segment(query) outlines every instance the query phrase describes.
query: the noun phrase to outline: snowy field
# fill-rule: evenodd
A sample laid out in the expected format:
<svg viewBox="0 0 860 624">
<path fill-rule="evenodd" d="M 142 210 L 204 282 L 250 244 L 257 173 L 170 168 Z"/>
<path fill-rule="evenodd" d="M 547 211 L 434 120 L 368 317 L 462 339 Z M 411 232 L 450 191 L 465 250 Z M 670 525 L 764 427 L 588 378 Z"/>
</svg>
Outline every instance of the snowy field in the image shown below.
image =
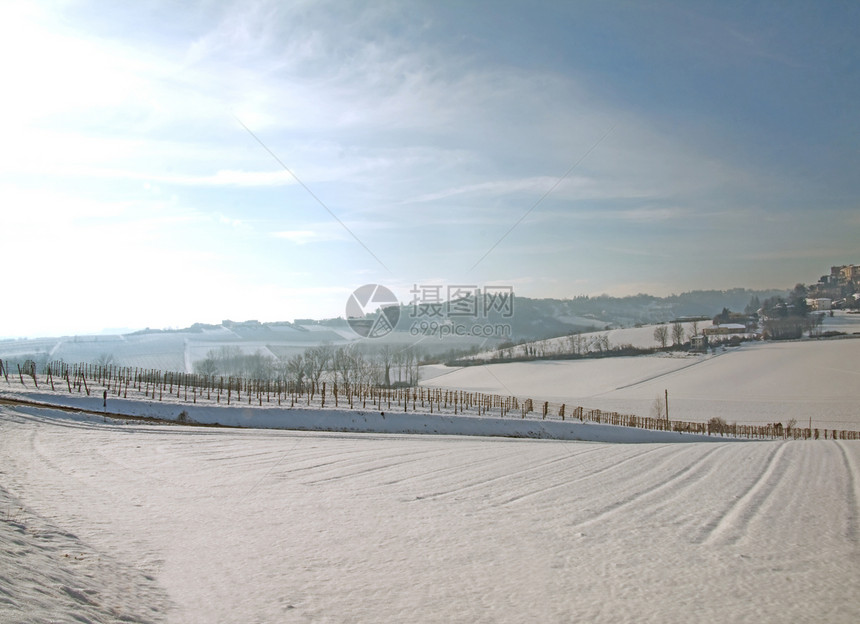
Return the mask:
<svg viewBox="0 0 860 624">
<path fill-rule="evenodd" d="M 831 429 L 860 429 L 860 339 L 843 339 L 749 343 L 705 356 L 678 354 L 598 359 L 520 362 L 456 368 L 437 366 L 422 372 L 425 385 L 526 397 L 646 416 L 650 414 L 654 401 L 668 390 L 671 420 L 704 422 L 716 416 L 733 423 L 758 425 L 795 419 L 799 425 Z"/>
<path fill-rule="evenodd" d="M 856 592 L 860 576 L 860 443 L 835 441 L 660 444 L 617 444 L 465 437 L 317 433 L 113 423 L 51 410 L 0 406 L 0 622 L 692 622 L 858 622 L 860 613 Z"/>
<path fill-rule="evenodd" d="M 860 622 L 860 441 L 721 441 L 674 443 L 648 441 L 654 432 L 606 426 L 638 444 L 487 437 L 497 419 L 465 418 L 470 436 L 241 429 L 154 424 L 51 409 L 0 404 L 0 622 L 685 622 Z M 648 415 L 653 399 L 669 389 L 671 418 L 694 420 L 720 415 L 730 422 L 812 421 L 814 426 L 860 429 L 860 340 L 848 339 L 750 344 L 705 356 L 637 357 L 424 369 L 425 384 L 514 395 Z M 110 400 L 113 409 L 173 412 L 185 408 L 197 421 L 263 425 L 284 415 L 275 409 Z M 296 419 L 353 418 L 346 427 L 389 427 L 394 414 L 292 411 Z M 102 399 L 9 385 L 3 392 L 99 410 Z M 439 431 L 452 417 L 409 413 L 414 430 Z M 505 419 L 505 425 L 598 429 L 601 425 Z"/>
</svg>

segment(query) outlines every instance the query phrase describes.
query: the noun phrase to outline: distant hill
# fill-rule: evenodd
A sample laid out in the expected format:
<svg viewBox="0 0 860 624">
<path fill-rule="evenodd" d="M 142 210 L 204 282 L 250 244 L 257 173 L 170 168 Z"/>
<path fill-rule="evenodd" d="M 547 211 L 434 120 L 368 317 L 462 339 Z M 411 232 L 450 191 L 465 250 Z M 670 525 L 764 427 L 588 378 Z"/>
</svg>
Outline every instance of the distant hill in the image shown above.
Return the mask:
<svg viewBox="0 0 860 624">
<path fill-rule="evenodd" d="M 492 314 L 472 321 L 466 317 L 457 320 L 464 323 L 505 323 L 511 326 L 510 340 L 514 342 L 548 338 L 572 333 L 634 326 L 638 324 L 660 323 L 689 318 L 712 318 L 726 308 L 735 311 L 743 311 L 753 297 L 763 300 L 773 296 L 786 296 L 786 290 L 753 290 L 738 288 L 729 290 L 712 290 L 694 291 L 666 297 L 659 297 L 643 294 L 625 297 L 614 297 L 603 295 L 594 297 L 584 296 L 567 299 L 534 299 L 516 296 L 511 316 Z M 397 329 L 408 330 L 408 313 L 411 307 L 404 306 L 401 313 L 401 322 Z"/>
<path fill-rule="evenodd" d="M 627 297 L 576 297 L 569 299 L 534 299 L 515 296 L 512 309 L 473 316 L 439 317 L 425 307 L 403 306 L 396 330 L 383 338 L 362 342 L 375 348 L 387 345 L 397 349 L 419 348 L 426 355 L 449 355 L 492 348 L 503 342 L 522 342 L 597 330 L 612 329 L 693 317 L 711 318 L 725 308 L 741 312 L 754 296 L 763 301 L 769 297 L 787 295 L 784 290 L 750 290 L 738 288 L 724 291 L 695 291 L 663 298 L 644 294 Z M 148 329 L 126 334 L 7 340 L 0 340 L 0 358 L 14 362 L 32 358 L 40 365 L 50 360 L 63 359 L 67 362 L 91 362 L 111 357 L 114 363 L 127 366 L 191 371 L 195 362 L 204 358 L 209 351 L 224 346 L 237 346 L 246 354 L 259 352 L 282 360 L 318 344 L 345 344 L 360 340 L 343 318 L 318 320 L 304 319 L 291 322 L 225 321 L 218 325 L 197 323 L 184 329 Z M 455 323 L 466 330 L 464 334 L 442 336 L 419 332 L 422 324 L 437 327 Z M 490 326 L 504 325 L 511 333 L 468 335 L 477 325 Z"/>
</svg>

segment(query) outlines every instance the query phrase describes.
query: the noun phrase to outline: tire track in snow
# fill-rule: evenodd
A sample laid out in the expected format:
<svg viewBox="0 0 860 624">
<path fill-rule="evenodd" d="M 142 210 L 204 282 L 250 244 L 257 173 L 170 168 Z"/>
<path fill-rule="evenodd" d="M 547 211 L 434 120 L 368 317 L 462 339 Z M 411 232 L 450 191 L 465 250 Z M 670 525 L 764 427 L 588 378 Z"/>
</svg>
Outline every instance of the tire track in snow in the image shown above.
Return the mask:
<svg viewBox="0 0 860 624">
<path fill-rule="evenodd" d="M 383 458 L 374 457 L 357 462 L 357 465 L 372 463 L 382 461 L 388 462 L 381 465 L 374 465 L 370 467 L 359 470 L 352 470 L 348 472 L 314 480 L 304 482 L 305 485 L 316 485 L 358 477 L 370 473 L 424 461 L 428 455 L 433 456 L 433 451 L 423 451 L 418 453 L 399 453 Z"/>
<path fill-rule="evenodd" d="M 692 542 L 698 544 L 710 544 L 722 539 L 729 544 L 737 543 L 746 533 L 747 528 L 750 522 L 774 490 L 782 475 L 775 470 L 788 444 L 783 442 L 772 452 L 764 469 L 744 493 L 727 509 L 704 527 L 701 534 Z"/>
<path fill-rule="evenodd" d="M 700 455 L 691 463 L 670 475 L 665 479 L 642 490 L 635 492 L 620 500 L 612 503 L 583 520 L 570 524 L 571 528 L 581 528 L 604 519 L 649 496 L 661 492 L 674 485 L 679 481 L 698 471 L 708 458 L 721 448 L 715 447 Z"/>
<path fill-rule="evenodd" d="M 630 388 L 670 375 L 680 372 L 684 370 L 710 361 L 724 354 L 723 353 L 715 355 L 703 359 L 699 359 L 691 363 L 687 364 L 675 369 L 663 372 L 623 385 L 617 387 L 613 390 L 608 391 L 594 395 L 595 396 L 599 396 L 612 393 L 616 391 Z"/>
<path fill-rule="evenodd" d="M 462 463 L 449 465 L 419 473 L 368 486 L 362 489 L 375 489 L 381 486 L 386 487 L 402 484 L 417 480 L 426 481 L 454 472 L 468 470 L 475 466 L 481 465 L 494 460 L 490 457 L 483 457 L 479 459 L 476 459 Z M 440 455 L 440 457 L 451 455 L 450 451 Z"/>
<path fill-rule="evenodd" d="M 496 506 L 506 506 L 536 496 L 588 479 L 592 478 L 610 470 L 615 469 L 629 462 L 637 460 L 646 455 L 665 448 L 665 446 L 659 446 L 636 454 L 621 461 L 611 464 L 593 472 L 588 473 L 571 480 L 558 483 L 542 488 L 511 497 L 497 504 Z"/>
<path fill-rule="evenodd" d="M 277 473 L 273 473 L 273 476 L 284 477 L 288 475 L 298 476 L 294 473 L 319 470 L 324 471 L 336 468 L 342 464 L 349 465 L 356 462 L 356 456 L 361 460 L 366 454 L 360 450 L 339 450 L 333 453 L 320 450 L 311 453 L 314 449 L 303 451 L 296 451 L 297 443 L 285 451 L 280 449 L 271 452 L 283 458 L 285 452 L 291 455 L 289 463 L 283 465 L 282 470 Z M 297 437 L 297 441 L 302 439 Z"/>
<path fill-rule="evenodd" d="M 544 469 L 548 466 L 563 461 L 571 460 L 571 456 L 564 456 L 555 458 L 537 464 L 519 468 L 512 472 L 507 472 L 490 477 L 481 479 L 449 490 L 416 496 L 414 500 L 419 501 L 444 498 L 481 487 L 506 479 L 511 479 L 524 474 Z M 573 457 L 583 454 L 579 453 Z"/>
<path fill-rule="evenodd" d="M 505 494 L 510 495 L 512 491 L 521 491 L 526 489 L 527 491 L 509 498 L 504 501 L 491 503 L 489 507 L 493 509 L 504 506 L 510 501 L 514 501 L 527 496 L 573 483 L 580 479 L 568 479 L 566 475 L 571 472 L 582 471 L 585 467 L 585 463 L 579 460 L 584 456 L 599 452 L 602 448 L 593 448 L 570 455 L 564 456 L 531 468 L 538 469 L 545 469 L 549 466 L 563 462 L 562 466 L 552 474 L 553 484 L 534 491 L 531 479 L 524 483 L 520 477 L 531 469 L 525 469 L 503 476 L 517 481 L 511 485 L 510 491 L 506 490 Z M 545 474 L 540 474 L 541 480 L 545 478 Z"/>
<path fill-rule="evenodd" d="M 316 457 L 298 457 L 293 460 L 291 464 L 285 465 L 282 471 L 278 476 L 295 475 L 295 473 L 318 470 L 327 470 L 338 467 L 342 464 L 348 465 L 354 461 L 355 457 L 341 457 L 337 459 L 332 459 L 328 461 L 321 461 Z M 294 465 L 306 461 L 316 461 L 317 463 L 301 466 Z M 340 455 L 357 454 L 361 457 L 362 455 L 360 451 L 353 451 L 350 453 L 342 453 Z"/>
<path fill-rule="evenodd" d="M 860 519 L 858 512 L 858 504 L 860 504 L 860 483 L 857 478 L 858 470 L 849 452 L 846 450 L 844 442 L 838 440 L 836 443 L 841 453 L 843 461 L 845 465 L 848 479 L 847 497 L 848 509 L 848 514 L 846 532 L 846 537 L 854 546 L 855 552 L 860 550 L 860 544 L 857 539 L 860 537 L 860 529 L 858 526 Z"/>
<path fill-rule="evenodd" d="M 496 456 L 484 458 L 462 465 L 446 467 L 443 472 L 448 472 L 485 463 L 490 463 L 502 461 Z M 436 493 L 428 495 L 420 495 L 411 500 L 422 500 L 430 498 L 435 498 L 458 492 L 462 489 L 468 489 L 472 487 L 476 487 L 486 482 L 486 480 L 483 480 L 464 487 L 445 492 Z M 412 475 L 419 477 L 426 477 L 426 473 L 422 475 Z M 384 468 L 392 467 L 393 465 L 381 467 Z M 369 487 L 379 487 L 375 485 Z M 494 478 L 489 480 L 494 480 Z"/>
</svg>

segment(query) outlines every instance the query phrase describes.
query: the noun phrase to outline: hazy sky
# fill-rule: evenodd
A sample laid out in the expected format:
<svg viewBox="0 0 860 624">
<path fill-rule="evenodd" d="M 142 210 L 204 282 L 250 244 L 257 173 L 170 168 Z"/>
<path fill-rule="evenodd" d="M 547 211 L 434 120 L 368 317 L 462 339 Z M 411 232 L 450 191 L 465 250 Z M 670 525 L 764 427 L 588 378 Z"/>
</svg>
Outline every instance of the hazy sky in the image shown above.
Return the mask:
<svg viewBox="0 0 860 624">
<path fill-rule="evenodd" d="M 0 76 L 0 251 L 5 264 L 0 336 L 82 333 L 110 327 L 162 327 L 234 319 L 280 320 L 343 315 L 349 292 L 365 283 L 384 283 L 406 302 L 414 284 L 511 285 L 520 296 L 567 297 L 585 294 L 663 294 L 706 288 L 783 287 L 814 281 L 834 264 L 860 263 L 860 45 L 860 4 L 853 2 L 327 2 L 323 1 L 65 2 L 0 3 Z"/>
</svg>

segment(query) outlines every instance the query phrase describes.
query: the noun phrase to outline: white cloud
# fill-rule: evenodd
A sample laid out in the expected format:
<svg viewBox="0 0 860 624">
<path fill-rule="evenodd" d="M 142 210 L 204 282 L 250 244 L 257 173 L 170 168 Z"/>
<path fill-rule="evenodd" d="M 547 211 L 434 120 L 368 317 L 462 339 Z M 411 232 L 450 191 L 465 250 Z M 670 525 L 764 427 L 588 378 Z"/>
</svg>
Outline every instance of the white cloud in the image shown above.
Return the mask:
<svg viewBox="0 0 860 624">
<path fill-rule="evenodd" d="M 155 178 L 161 182 L 195 186 L 246 186 L 250 187 L 271 186 L 281 186 L 295 183 L 293 176 L 285 171 L 241 171 L 221 170 L 212 175 L 206 176 L 159 176 Z"/>
<path fill-rule="evenodd" d="M 3 69 L 7 88 L 0 103 L 0 197 L 8 211 L 0 235 L 10 249 L 25 254 L 35 240 L 68 255 L 80 245 L 136 258 L 186 246 L 198 279 L 234 287 L 243 277 L 219 273 L 228 263 L 206 253 L 216 250 L 244 267 L 283 264 L 291 271 L 304 262 L 316 283 L 349 289 L 348 280 L 381 268 L 353 239 L 345 226 L 396 272 L 455 276 L 468 268 L 529 210 L 527 217 L 476 269 L 480 277 L 526 276 L 536 284 L 572 284 L 613 274 L 643 285 L 672 258 L 695 250 L 706 264 L 730 248 L 734 257 L 778 263 L 782 250 L 759 242 L 753 228 L 767 223 L 789 249 L 812 249 L 800 236 L 844 250 L 859 222 L 847 208 L 856 194 L 849 186 L 833 189 L 842 209 L 814 206 L 838 230 L 829 240 L 814 217 L 790 220 L 807 209 L 796 198 L 806 181 L 744 152 L 744 136 L 722 137 L 726 125 L 713 125 L 708 111 L 691 110 L 688 117 L 667 120 L 644 101 L 626 101 L 580 58 L 546 57 L 538 44 L 529 58 L 510 58 L 507 47 L 460 23 L 456 32 L 434 30 L 432 5 L 260 2 L 205 3 L 194 8 L 194 21 L 176 4 L 151 5 L 155 16 L 138 24 L 138 5 L 115 9 L 103 22 L 82 18 L 81 5 L 13 5 L 0 22 L 0 54 L 17 60 Z M 721 235 L 660 240 L 660 254 L 644 254 L 668 228 Z M 287 166 L 343 224 L 329 216 L 266 149 Z M 582 249 L 600 250 L 609 273 L 580 256 Z M 717 151 L 711 143 L 724 138 L 737 149 Z M 535 31 L 516 32 L 542 45 Z M 148 30 L 168 19 L 177 27 Z M 236 117 L 266 146 L 243 130 Z"/>
<path fill-rule="evenodd" d="M 345 240 L 348 235 L 342 234 L 331 228 L 326 228 L 325 230 L 321 229 L 311 230 L 284 230 L 271 233 L 275 238 L 284 239 L 292 243 L 299 245 L 304 245 L 314 243 Z"/>
</svg>

